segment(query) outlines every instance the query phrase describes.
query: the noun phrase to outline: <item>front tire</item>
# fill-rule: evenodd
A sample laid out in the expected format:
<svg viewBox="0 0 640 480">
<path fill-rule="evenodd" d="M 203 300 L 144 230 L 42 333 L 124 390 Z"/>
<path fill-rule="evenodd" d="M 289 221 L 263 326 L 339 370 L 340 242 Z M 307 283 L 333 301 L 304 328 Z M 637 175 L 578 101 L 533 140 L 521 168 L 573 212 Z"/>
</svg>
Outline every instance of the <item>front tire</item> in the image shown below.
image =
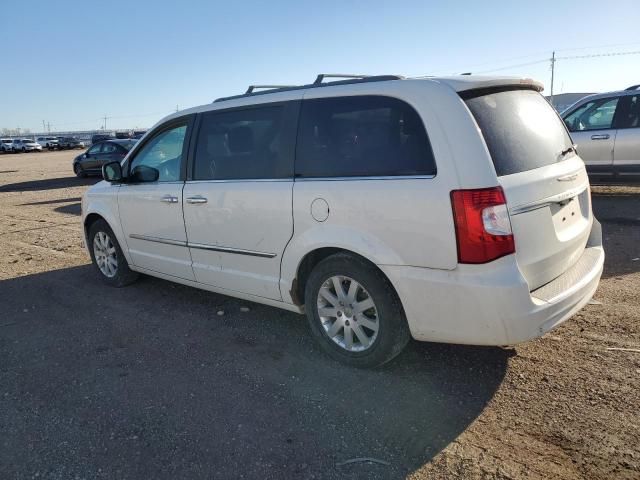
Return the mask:
<svg viewBox="0 0 640 480">
<path fill-rule="evenodd" d="M 78 164 L 75 164 L 73 168 L 75 175 L 79 178 L 86 178 L 87 176 L 87 174 L 82 170 Z"/>
<path fill-rule="evenodd" d="M 126 259 L 112 230 L 104 220 L 98 220 L 91 225 L 89 230 L 88 241 L 90 242 L 89 249 L 92 261 L 102 281 L 108 285 L 115 287 L 122 287 L 131 284 L 138 278 L 138 274 L 129 269 Z"/>
<path fill-rule="evenodd" d="M 349 365 L 362 368 L 376 367 L 389 361 L 399 354 L 410 339 L 410 333 L 400 301 L 389 281 L 374 265 L 359 257 L 347 254 L 336 254 L 328 257 L 320 262 L 311 273 L 305 287 L 305 308 L 312 332 L 322 347 L 331 357 Z"/>
</svg>

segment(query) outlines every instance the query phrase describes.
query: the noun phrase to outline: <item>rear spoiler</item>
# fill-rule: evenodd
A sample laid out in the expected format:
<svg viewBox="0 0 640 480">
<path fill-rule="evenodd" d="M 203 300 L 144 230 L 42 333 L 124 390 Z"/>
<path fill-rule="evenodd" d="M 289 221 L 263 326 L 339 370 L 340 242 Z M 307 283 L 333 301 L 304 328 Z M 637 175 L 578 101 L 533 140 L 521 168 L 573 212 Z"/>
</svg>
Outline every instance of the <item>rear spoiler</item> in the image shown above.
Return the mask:
<svg viewBox="0 0 640 480">
<path fill-rule="evenodd" d="M 522 84 L 524 85 L 511 85 L 476 88 L 462 91 L 458 92 L 459 96 L 464 100 L 480 97 L 486 95 L 502 92 L 508 91 L 523 90 L 532 90 L 538 92 L 542 91 L 534 85 Z"/>
<path fill-rule="evenodd" d="M 459 94 L 472 90 L 477 90 L 501 88 L 510 89 L 529 89 L 541 92 L 544 87 L 542 83 L 530 78 L 514 77 L 500 77 L 465 75 L 457 75 L 459 76 L 448 77 L 432 78 L 431 80 L 447 85 Z"/>
</svg>

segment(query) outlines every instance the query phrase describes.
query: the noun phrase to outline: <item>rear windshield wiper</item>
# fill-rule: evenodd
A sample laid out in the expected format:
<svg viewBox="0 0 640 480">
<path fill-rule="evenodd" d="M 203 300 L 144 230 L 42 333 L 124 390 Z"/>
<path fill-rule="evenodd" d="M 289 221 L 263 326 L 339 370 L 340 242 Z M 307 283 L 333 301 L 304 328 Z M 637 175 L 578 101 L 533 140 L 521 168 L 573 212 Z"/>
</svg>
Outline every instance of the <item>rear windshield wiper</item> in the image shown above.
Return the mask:
<svg viewBox="0 0 640 480">
<path fill-rule="evenodd" d="M 559 156 L 562 158 L 572 151 L 577 154 L 577 146 L 576 144 L 572 144 L 571 146 L 560 152 Z"/>
</svg>

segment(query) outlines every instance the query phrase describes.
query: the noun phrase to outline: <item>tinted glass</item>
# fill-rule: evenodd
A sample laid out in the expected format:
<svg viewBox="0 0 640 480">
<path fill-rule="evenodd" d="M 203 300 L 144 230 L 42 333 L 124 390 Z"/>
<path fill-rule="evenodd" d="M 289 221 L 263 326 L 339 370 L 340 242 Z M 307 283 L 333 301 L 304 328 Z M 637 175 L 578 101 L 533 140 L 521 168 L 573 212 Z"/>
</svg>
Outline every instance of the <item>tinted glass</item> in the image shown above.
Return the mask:
<svg viewBox="0 0 640 480">
<path fill-rule="evenodd" d="M 302 107 L 296 156 L 296 175 L 303 177 L 397 176 L 404 175 L 434 175 L 436 171 L 434 158 L 422 120 L 411 106 L 397 99 L 379 96 L 354 96 L 322 99 L 305 100 Z"/>
<path fill-rule="evenodd" d="M 211 112 L 203 115 L 198 135 L 195 156 L 194 180 L 202 180 L 284 178 L 292 175 L 291 169 L 292 163 L 284 145 L 283 136 L 284 106 L 270 106 L 225 112 Z"/>
<path fill-rule="evenodd" d="M 99 153 L 102 148 L 103 144 L 99 144 L 92 146 L 87 152 L 88 154 L 93 155 Z"/>
<path fill-rule="evenodd" d="M 492 158 L 497 175 L 502 176 L 538 168 L 555 163 L 564 159 L 559 153 L 570 147 L 572 143 L 565 127 L 553 108 L 538 92 L 530 90 L 509 90 L 466 99 L 466 103 L 474 116 L 483 135 Z"/>
<path fill-rule="evenodd" d="M 636 95 L 634 96 L 626 96 L 621 98 L 618 104 L 616 113 L 615 128 L 636 128 L 640 127 L 640 96 Z"/>
<path fill-rule="evenodd" d="M 145 144 L 132 160 L 130 168 L 131 173 L 138 166 L 142 165 L 154 168 L 159 171 L 159 176 L 158 181 L 174 181 L 179 180 L 180 174 L 180 166 L 182 158 L 183 146 L 187 128 L 186 124 L 162 132 L 156 135 L 149 141 Z"/>
<path fill-rule="evenodd" d="M 581 131 L 607 129 L 612 128 L 612 124 L 618 101 L 618 98 L 612 98 L 608 99 L 601 99 L 588 102 L 565 117 L 565 122 L 570 131 Z"/>
<path fill-rule="evenodd" d="M 107 142 L 103 144 L 102 153 L 113 153 L 118 151 L 118 147 L 114 144 L 109 142 Z"/>
</svg>

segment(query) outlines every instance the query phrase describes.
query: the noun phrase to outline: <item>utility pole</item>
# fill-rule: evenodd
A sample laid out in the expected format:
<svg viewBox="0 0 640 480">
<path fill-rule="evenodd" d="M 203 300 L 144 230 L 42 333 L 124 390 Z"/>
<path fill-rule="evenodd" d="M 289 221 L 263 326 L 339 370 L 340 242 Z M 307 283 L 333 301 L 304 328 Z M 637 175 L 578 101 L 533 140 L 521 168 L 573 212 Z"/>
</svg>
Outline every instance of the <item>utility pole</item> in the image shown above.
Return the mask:
<svg viewBox="0 0 640 480">
<path fill-rule="evenodd" d="M 177 103 L 176 108 L 176 112 L 180 111 L 179 110 L 179 108 L 177 107 L 179 107 Z"/>
<path fill-rule="evenodd" d="M 552 56 L 550 60 L 551 64 L 551 73 L 550 94 L 550 102 L 553 107 L 554 103 L 554 75 L 556 58 L 555 57 L 555 51 L 552 51 Z"/>
<path fill-rule="evenodd" d="M 50 126 L 50 122 L 48 122 L 47 125 L 47 131 L 50 135 L 51 131 Z"/>
<path fill-rule="evenodd" d="M 106 130 L 107 121 L 107 117 L 106 115 L 102 118 L 104 119 L 103 130 L 107 131 Z"/>
<path fill-rule="evenodd" d="M 42 120 L 43 126 L 43 133 L 46 131 L 45 120 Z"/>
</svg>

